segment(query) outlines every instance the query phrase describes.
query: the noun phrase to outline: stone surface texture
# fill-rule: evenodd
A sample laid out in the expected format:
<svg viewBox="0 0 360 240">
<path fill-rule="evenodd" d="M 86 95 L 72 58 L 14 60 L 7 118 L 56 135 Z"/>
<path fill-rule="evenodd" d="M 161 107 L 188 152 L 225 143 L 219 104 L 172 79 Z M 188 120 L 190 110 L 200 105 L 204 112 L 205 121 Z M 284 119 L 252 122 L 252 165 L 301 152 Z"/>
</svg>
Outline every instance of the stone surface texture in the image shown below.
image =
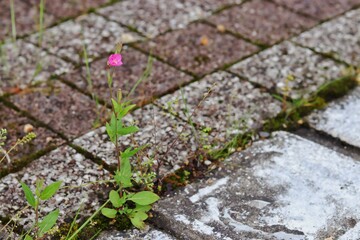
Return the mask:
<svg viewBox="0 0 360 240">
<path fill-rule="evenodd" d="M 91 62 L 93 58 L 98 57 L 103 54 L 111 52 L 115 50 L 115 45 L 119 42 L 128 43 L 136 41 L 140 39 L 139 35 L 130 31 L 116 23 L 112 21 L 109 21 L 102 17 L 92 13 L 88 15 L 84 15 L 72 20 L 67 21 L 47 30 L 43 34 L 43 38 L 42 47 L 47 49 L 51 53 L 76 63 L 85 63 L 84 50 L 84 46 L 86 46 L 88 61 Z M 38 42 L 38 34 L 30 36 L 29 40 L 35 44 Z"/>
<path fill-rule="evenodd" d="M 59 58 L 49 54 L 32 44 L 21 40 L 19 40 L 14 43 L 10 43 L 0 46 L 1 51 L 3 55 L 0 59 L 0 92 L 11 92 L 13 87 L 25 88 L 32 83 L 47 81 L 51 75 L 64 73 L 73 68 L 73 66 Z"/>
<path fill-rule="evenodd" d="M 272 98 L 269 94 L 229 73 L 225 72 L 220 72 L 212 74 L 197 82 L 195 82 L 171 94 L 160 98 L 156 103 L 164 108 L 177 114 L 186 121 L 190 120 L 201 129 L 206 128 L 210 128 L 210 139 L 211 144 L 219 145 L 237 134 L 246 132 L 250 129 L 254 129 L 259 128 L 265 119 L 276 116 L 281 110 L 280 103 Z"/>
<path fill-rule="evenodd" d="M 359 204 L 357 200 L 360 189 L 358 185 L 360 170 L 359 162 L 307 140 L 285 132 L 278 132 L 273 139 L 257 143 L 242 153 L 236 153 L 226 160 L 224 170 L 206 181 L 188 186 L 174 196 L 160 201 L 156 206 L 158 224 L 169 229 L 176 237 L 186 239 L 336 239 L 346 236 L 354 236 L 354 231 L 358 228 Z"/>
<path fill-rule="evenodd" d="M 123 65 L 120 67 L 115 67 L 111 68 L 113 83 L 113 96 L 116 96 L 116 92 L 121 89 L 124 97 L 128 95 L 131 90 L 142 76 L 147 67 L 151 69 L 150 74 L 147 78 L 143 79 L 141 83 L 137 86 L 132 96 L 128 97 L 140 105 L 143 103 L 149 102 L 152 98 L 160 96 L 171 90 L 176 89 L 180 86 L 191 81 L 192 77 L 169 66 L 155 59 L 154 58 L 152 64 L 148 66 L 148 56 L 130 48 L 125 47 L 122 51 L 122 57 Z M 92 86 L 92 90 L 89 84 L 88 74 L 85 67 L 77 69 L 62 77 L 64 79 L 69 82 L 74 84 L 79 88 L 97 96 L 105 101 L 110 102 L 110 92 L 107 80 L 107 58 L 103 58 L 90 64 L 90 75 Z"/>
<path fill-rule="evenodd" d="M 30 88 L 10 97 L 9 100 L 15 104 L 18 108 L 27 112 L 34 117 L 46 124 L 53 129 L 63 134 L 70 139 L 80 135 L 91 129 L 97 117 L 96 112 L 97 107 L 94 100 L 93 102 L 90 98 L 72 89 L 68 86 L 56 80 L 52 80 L 36 87 Z"/>
<path fill-rule="evenodd" d="M 327 1 L 319 0 L 306 1 L 302 0 L 273 0 L 277 3 L 285 6 L 297 12 L 304 14 L 309 15 L 314 18 L 321 20 L 325 20 L 326 19 L 342 13 L 345 11 L 350 9 L 355 6 L 360 4 L 360 0 L 325 0 Z"/>
<path fill-rule="evenodd" d="M 316 111 L 307 118 L 310 125 L 317 130 L 322 131 L 351 145 L 358 147 L 360 147 L 360 134 L 359 136 L 360 128 L 360 88 L 358 87 L 349 94 L 349 95 L 337 101 L 330 103 L 326 109 Z"/>
<path fill-rule="evenodd" d="M 209 21 L 217 25 L 221 25 L 231 31 L 239 34 L 255 42 L 264 44 L 271 45 L 281 40 L 286 39 L 316 24 L 316 21 L 294 13 L 289 11 L 282 7 L 266 1 L 258 0 L 253 0 L 239 6 L 233 7 L 209 18 Z"/>
<path fill-rule="evenodd" d="M 140 231 L 136 229 L 132 229 L 124 232 L 112 231 L 105 231 L 101 233 L 97 240 L 110 240 L 108 239 L 115 240 L 166 240 L 175 240 L 175 238 L 161 231 L 154 229 L 148 226 L 146 230 Z"/>
<path fill-rule="evenodd" d="M 295 98 L 305 97 L 317 90 L 319 86 L 325 83 L 338 78 L 341 76 L 341 71 L 345 66 L 315 53 L 308 49 L 297 46 L 289 42 L 284 42 L 251 57 L 232 66 L 229 70 L 251 81 L 259 84 L 269 89 L 274 89 L 279 93 L 283 93 Z"/>
<path fill-rule="evenodd" d="M 24 195 L 20 186 L 20 181 L 25 182 L 34 191 L 36 179 L 44 179 L 46 185 L 56 181 L 62 181 L 62 188 L 56 193 L 55 197 L 42 203 L 41 214 L 48 213 L 56 208 L 60 209 L 59 223 L 63 222 L 65 218 L 75 216 L 76 211 L 81 207 L 81 211 L 82 215 L 90 215 L 100 206 L 98 193 L 102 192 L 104 197 L 106 197 L 105 188 L 93 182 L 100 180 L 104 180 L 108 178 L 108 172 L 102 169 L 97 165 L 66 145 L 55 150 L 33 162 L 27 167 L 16 173 L 8 175 L 0 180 L 0 192 L 2 193 L 0 197 L 0 215 L 11 217 L 27 205 Z M 28 228 L 33 222 L 35 215 L 33 210 L 27 208 L 20 216 L 18 223 Z"/>
<path fill-rule="evenodd" d="M 145 49 L 150 52 L 166 61 L 171 64 L 181 69 L 192 73 L 199 76 L 203 75 L 222 67 L 225 65 L 241 59 L 246 56 L 257 51 L 257 47 L 246 42 L 231 35 L 222 33 L 215 28 L 199 23 L 189 25 L 186 29 L 168 33 L 155 38 L 153 41 L 140 44 L 139 47 Z"/>
<path fill-rule="evenodd" d="M 314 49 L 319 52 L 324 53 L 346 62 L 351 65 L 358 66 L 360 63 L 360 47 L 358 39 L 360 38 L 360 9 L 358 9 L 346 13 L 346 14 L 328 22 L 326 22 L 310 30 L 293 39 L 296 42 L 300 44 Z"/>
<path fill-rule="evenodd" d="M 154 167 L 160 166 L 160 174 L 163 175 L 177 169 L 186 162 L 195 157 L 194 153 L 197 145 L 189 125 L 167 113 L 162 111 L 154 105 L 148 105 L 140 109 L 135 111 L 130 115 L 127 116 L 125 120 L 127 124 L 134 124 L 139 127 L 140 131 L 136 133 L 133 137 L 122 137 L 119 141 L 119 146 L 122 151 L 129 147 L 148 145 L 139 155 L 139 159 L 132 159 L 134 164 L 138 161 L 143 162 L 151 160 L 154 161 Z M 112 165 L 117 164 L 117 160 L 115 156 L 115 145 L 109 140 L 104 126 L 94 131 L 90 132 L 79 138 L 74 140 L 74 144 L 79 146 L 99 157 L 107 163 Z"/>
</svg>

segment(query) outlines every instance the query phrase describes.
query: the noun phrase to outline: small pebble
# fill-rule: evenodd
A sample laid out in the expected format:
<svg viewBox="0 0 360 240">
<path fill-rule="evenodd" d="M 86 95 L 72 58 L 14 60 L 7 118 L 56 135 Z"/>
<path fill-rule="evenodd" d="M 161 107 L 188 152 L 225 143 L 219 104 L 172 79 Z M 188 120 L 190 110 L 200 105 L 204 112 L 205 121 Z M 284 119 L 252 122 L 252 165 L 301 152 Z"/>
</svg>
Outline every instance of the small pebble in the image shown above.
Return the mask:
<svg viewBox="0 0 360 240">
<path fill-rule="evenodd" d="M 25 124 L 23 130 L 23 132 L 27 134 L 28 133 L 32 132 L 34 129 L 34 127 L 30 124 Z"/>
<path fill-rule="evenodd" d="M 208 160 L 206 160 L 205 159 L 204 164 L 208 166 L 211 165 L 212 162 Z"/>
</svg>

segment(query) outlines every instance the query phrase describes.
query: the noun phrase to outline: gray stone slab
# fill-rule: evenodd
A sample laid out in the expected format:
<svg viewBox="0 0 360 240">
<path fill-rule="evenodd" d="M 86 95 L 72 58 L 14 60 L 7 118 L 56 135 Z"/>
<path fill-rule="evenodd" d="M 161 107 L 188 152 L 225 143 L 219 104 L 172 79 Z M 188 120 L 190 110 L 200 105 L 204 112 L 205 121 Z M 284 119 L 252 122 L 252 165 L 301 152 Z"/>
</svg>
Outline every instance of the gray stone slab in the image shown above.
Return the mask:
<svg viewBox="0 0 360 240">
<path fill-rule="evenodd" d="M 311 114 L 307 119 L 311 127 L 324 132 L 349 144 L 360 148 L 360 88 L 358 87 L 349 94 L 349 95 L 337 101 L 330 103 L 326 109 L 322 110 L 318 110 Z"/>
<path fill-rule="evenodd" d="M 81 215 L 90 215 L 100 206 L 99 197 L 102 193 L 106 199 L 106 194 L 104 186 L 93 182 L 109 179 L 109 173 L 98 165 L 78 153 L 73 149 L 67 146 L 63 146 L 36 160 L 22 170 L 16 173 L 8 175 L 0 180 L 0 216 L 5 217 L 11 217 L 27 205 L 24 194 L 20 186 L 20 180 L 29 185 L 33 191 L 36 179 L 44 179 L 46 185 L 59 180 L 63 181 L 62 187 L 54 197 L 49 200 L 42 203 L 41 213 L 43 215 L 57 208 L 61 209 L 58 223 L 63 223 L 65 218 L 75 216 L 76 211 L 82 206 Z M 19 217 L 18 223 L 25 227 L 29 227 L 35 216 L 34 211 L 28 208 Z"/>
<path fill-rule="evenodd" d="M 360 46 L 359 42 L 360 36 L 360 8 L 349 12 L 342 16 L 328 22 L 326 22 L 308 31 L 293 39 L 293 41 L 305 46 L 315 49 L 316 51 L 328 54 L 336 58 L 344 61 L 352 65 L 357 66 L 360 64 Z"/>
<path fill-rule="evenodd" d="M 215 173 L 214 177 L 190 185 L 172 197 L 160 201 L 155 207 L 157 214 L 156 223 L 172 232 L 176 237 L 184 239 L 317 239 L 337 239 L 342 236 L 352 236 L 354 240 L 359 238 L 360 204 L 358 200 L 360 192 L 360 162 L 340 154 L 322 146 L 292 134 L 284 132 L 277 132 L 273 138 L 265 141 L 255 143 L 252 147 L 240 153 L 236 153 L 226 160 L 222 170 Z"/>
<path fill-rule="evenodd" d="M 265 119 L 276 116 L 281 111 L 280 102 L 274 99 L 267 93 L 258 88 L 256 88 L 248 82 L 243 81 L 231 74 L 226 72 L 219 72 L 207 76 L 202 80 L 193 83 L 173 93 L 160 98 L 156 103 L 164 108 L 177 114 L 185 120 L 190 120 L 196 124 L 200 129 L 207 128 L 210 130 L 209 140 L 211 144 L 218 145 L 225 142 L 237 134 L 245 132 L 260 127 Z"/>
<path fill-rule="evenodd" d="M 0 91 L 6 92 L 15 87 L 25 88 L 30 82 L 47 81 L 52 74 L 58 75 L 68 71 L 74 67 L 71 64 L 66 62 L 61 59 L 51 55 L 32 44 L 21 40 L 19 40 L 14 43 L 10 43 L 0 46 Z"/>
<path fill-rule="evenodd" d="M 116 22 L 109 21 L 102 17 L 95 14 L 91 14 L 87 15 L 84 15 L 74 20 L 70 20 L 47 30 L 43 32 L 43 40 L 42 47 L 47 49 L 49 52 L 78 63 L 80 62 L 84 62 L 83 49 L 85 43 L 89 60 L 91 62 L 94 57 L 97 57 L 104 53 L 114 51 L 116 43 L 120 42 L 127 43 L 133 42 L 140 39 L 140 36 L 133 32 L 131 32 L 127 29 L 122 27 Z M 34 43 L 38 43 L 38 34 L 30 36 L 29 40 Z"/>
<path fill-rule="evenodd" d="M 269 89 L 274 89 L 279 93 L 284 93 L 293 98 L 307 97 L 309 93 L 314 92 L 321 84 L 337 78 L 341 76 L 341 71 L 344 66 L 304 48 L 299 47 L 289 42 L 284 42 L 236 64 L 230 68 L 230 71 L 248 79 L 249 80 L 260 84 Z M 290 77 L 294 79 L 292 81 L 286 80 Z"/>
<path fill-rule="evenodd" d="M 162 111 L 157 107 L 153 105 L 148 105 L 140 109 L 136 110 L 125 118 L 126 124 L 134 124 L 139 127 L 140 131 L 135 133 L 133 137 L 127 136 L 119 139 L 119 146 L 122 151 L 131 146 L 138 146 L 149 145 L 139 156 L 139 160 L 144 162 L 150 159 L 155 158 L 154 167 L 157 167 L 159 161 L 161 162 L 160 175 L 163 175 L 177 169 L 184 163 L 189 161 L 195 156 L 194 153 L 197 145 L 189 125 L 169 114 Z M 109 140 L 104 126 L 83 136 L 74 140 L 74 144 L 79 146 L 99 157 L 109 164 L 117 164 L 114 144 Z M 133 159 L 135 164 L 136 159 Z"/>
<path fill-rule="evenodd" d="M 147 228 L 146 229 L 141 231 L 137 229 L 133 229 L 126 231 L 121 232 L 117 231 L 106 231 L 101 233 L 97 239 L 98 240 L 175 240 L 175 238 L 163 232 L 147 226 Z"/>
<path fill-rule="evenodd" d="M 200 1 L 160 0 L 135 0 L 131 1 L 123 1 L 102 9 L 97 12 L 109 18 L 137 29 L 148 37 L 153 37 L 170 29 L 176 29 L 183 28 L 192 21 L 208 16 L 211 13 L 203 10 L 200 6 Z"/>
</svg>

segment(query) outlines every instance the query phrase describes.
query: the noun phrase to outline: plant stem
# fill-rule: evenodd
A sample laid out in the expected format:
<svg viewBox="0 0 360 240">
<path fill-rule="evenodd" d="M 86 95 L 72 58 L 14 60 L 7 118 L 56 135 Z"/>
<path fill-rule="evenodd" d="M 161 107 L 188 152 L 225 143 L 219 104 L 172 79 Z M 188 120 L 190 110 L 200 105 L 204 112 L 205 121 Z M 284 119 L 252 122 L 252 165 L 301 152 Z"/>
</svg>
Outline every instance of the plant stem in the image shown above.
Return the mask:
<svg viewBox="0 0 360 240">
<path fill-rule="evenodd" d="M 35 229 L 34 227 L 35 231 L 35 239 L 37 239 L 38 235 L 38 224 L 39 212 L 38 214 L 39 210 L 38 208 L 39 206 L 39 199 L 36 200 L 35 213 Z"/>
<path fill-rule="evenodd" d="M 39 45 L 41 48 L 42 44 L 43 28 L 44 12 L 44 8 L 45 4 L 44 1 L 46 0 L 41 0 L 40 3 L 40 8 L 39 13 L 40 11 L 39 18 Z"/>
<path fill-rule="evenodd" d="M 10 0 L 10 6 L 11 18 L 12 30 L 12 34 L 13 40 L 15 43 L 16 39 L 16 26 L 15 17 L 14 4 L 14 0 Z"/>
</svg>

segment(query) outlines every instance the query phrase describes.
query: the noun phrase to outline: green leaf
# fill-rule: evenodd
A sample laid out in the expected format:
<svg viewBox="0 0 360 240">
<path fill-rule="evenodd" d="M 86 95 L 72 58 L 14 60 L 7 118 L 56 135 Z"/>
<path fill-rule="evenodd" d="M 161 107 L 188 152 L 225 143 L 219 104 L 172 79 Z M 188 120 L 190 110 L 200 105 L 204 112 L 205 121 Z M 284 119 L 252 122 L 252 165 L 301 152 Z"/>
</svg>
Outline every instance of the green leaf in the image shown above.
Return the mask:
<svg viewBox="0 0 360 240">
<path fill-rule="evenodd" d="M 33 239 L 30 235 L 26 235 L 24 239 L 25 240 L 33 240 Z"/>
<path fill-rule="evenodd" d="M 36 201 L 34 196 L 31 190 L 25 183 L 21 182 L 20 183 L 25 194 L 26 199 L 29 204 L 34 208 L 36 207 Z"/>
<path fill-rule="evenodd" d="M 132 150 L 132 147 L 127 148 L 124 152 L 121 153 L 121 159 L 129 158 L 135 155 L 139 150 L 143 148 L 144 147 L 140 148 L 136 148 Z"/>
<path fill-rule="evenodd" d="M 114 218 L 116 217 L 117 211 L 114 209 L 106 208 L 102 208 L 101 211 L 103 215 L 109 218 Z"/>
<path fill-rule="evenodd" d="M 119 179 L 122 186 L 123 187 L 127 188 L 132 186 L 131 179 L 132 174 L 131 170 L 131 166 L 130 162 L 128 158 L 125 158 L 121 160 L 120 172 L 118 172 L 119 176 Z"/>
<path fill-rule="evenodd" d="M 130 105 L 126 107 L 122 105 L 122 108 L 119 112 L 118 110 L 118 114 L 119 118 L 123 118 L 124 116 L 128 114 L 129 111 L 136 107 L 136 104 L 131 104 L 133 105 Z"/>
<path fill-rule="evenodd" d="M 46 216 L 43 219 L 39 224 L 39 230 L 38 228 L 39 235 L 40 237 L 52 228 L 55 224 L 58 218 L 59 214 L 59 209 L 57 209 L 51 212 Z"/>
<path fill-rule="evenodd" d="M 55 182 L 49 185 L 41 192 L 40 197 L 41 200 L 46 200 L 50 198 L 57 192 L 60 187 L 62 183 L 62 181 L 59 181 Z"/>
<path fill-rule="evenodd" d="M 159 199 L 159 196 L 152 192 L 148 191 L 144 191 L 137 193 L 131 197 L 127 199 L 130 200 L 140 205 L 147 205 L 151 204 L 155 202 Z"/>
<path fill-rule="evenodd" d="M 151 210 L 151 206 L 149 205 L 139 205 L 137 203 L 135 209 L 132 210 L 137 211 L 139 211 L 146 212 L 150 210 Z"/>
<path fill-rule="evenodd" d="M 145 228 L 145 224 L 143 220 L 140 218 L 136 216 L 132 215 L 129 216 L 131 222 L 135 227 L 139 229 L 143 229 Z"/>
<path fill-rule="evenodd" d="M 120 197 L 118 192 L 114 190 L 111 190 L 109 194 L 109 198 L 111 202 L 115 208 L 118 208 L 123 205 L 123 202 L 121 198 Z"/>
<path fill-rule="evenodd" d="M 121 136 L 122 136 L 134 133 L 140 130 L 139 129 L 139 128 L 135 126 L 127 126 L 129 127 L 118 128 L 117 130 L 117 134 Z"/>
</svg>

